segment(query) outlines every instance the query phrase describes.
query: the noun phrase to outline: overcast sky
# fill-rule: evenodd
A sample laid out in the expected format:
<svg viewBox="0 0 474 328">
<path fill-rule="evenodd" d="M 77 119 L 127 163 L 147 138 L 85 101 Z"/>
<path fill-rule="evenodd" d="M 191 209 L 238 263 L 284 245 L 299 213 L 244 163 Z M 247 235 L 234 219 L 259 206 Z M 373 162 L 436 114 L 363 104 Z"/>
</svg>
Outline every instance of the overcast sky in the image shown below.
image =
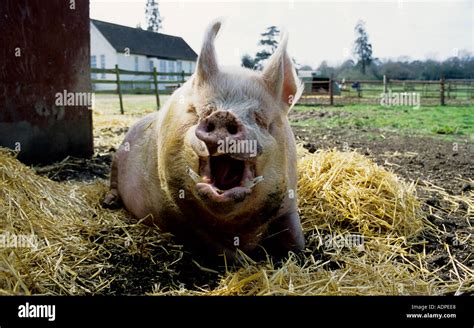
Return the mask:
<svg viewBox="0 0 474 328">
<path fill-rule="evenodd" d="M 444 0 L 416 1 L 412 0 L 344 1 L 319 0 L 303 1 L 210 1 L 206 2 L 185 0 L 181 1 L 162 1 L 160 3 L 161 14 L 164 19 L 162 33 L 182 36 L 198 54 L 205 28 L 210 21 L 217 17 L 225 17 L 225 24 L 216 43 L 220 63 L 227 65 L 238 65 L 243 54 L 256 52 L 259 35 L 267 26 L 274 25 L 286 28 L 289 33 L 289 52 L 300 64 L 307 64 L 317 67 L 323 59 L 332 64 L 337 64 L 352 56 L 353 42 L 355 38 L 354 27 L 359 19 L 365 20 L 374 57 L 396 59 L 402 56 L 407 56 L 413 59 L 431 58 L 440 60 L 450 57 L 463 50 L 474 53 L 474 0 Z M 142 27 L 146 27 L 144 11 L 146 0 L 113 1 L 109 0 L 90 0 L 90 14 L 92 18 L 133 27 L 140 23 Z"/>
</svg>

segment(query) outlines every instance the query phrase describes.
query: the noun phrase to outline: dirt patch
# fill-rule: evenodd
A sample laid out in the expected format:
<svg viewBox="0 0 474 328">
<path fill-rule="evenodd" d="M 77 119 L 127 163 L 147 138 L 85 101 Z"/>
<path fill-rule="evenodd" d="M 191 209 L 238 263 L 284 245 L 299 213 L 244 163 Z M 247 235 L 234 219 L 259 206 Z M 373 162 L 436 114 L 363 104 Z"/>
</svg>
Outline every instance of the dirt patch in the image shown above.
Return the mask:
<svg viewBox="0 0 474 328">
<path fill-rule="evenodd" d="M 292 121 L 295 122 L 303 121 L 309 119 L 319 118 L 323 118 L 328 119 L 326 118 L 341 117 L 347 117 L 352 115 L 350 113 L 341 111 L 341 112 L 330 111 L 314 110 L 306 110 L 304 111 L 292 111 L 291 116 Z"/>
<path fill-rule="evenodd" d="M 37 167 L 35 169 L 37 173 L 48 177 L 54 181 L 80 181 L 89 182 L 94 181 L 97 179 L 108 179 L 110 171 L 110 167 L 114 149 L 112 148 L 109 153 L 104 154 L 96 153 L 93 157 L 89 159 L 70 157 L 65 158 L 62 162 L 50 165 Z"/>
</svg>

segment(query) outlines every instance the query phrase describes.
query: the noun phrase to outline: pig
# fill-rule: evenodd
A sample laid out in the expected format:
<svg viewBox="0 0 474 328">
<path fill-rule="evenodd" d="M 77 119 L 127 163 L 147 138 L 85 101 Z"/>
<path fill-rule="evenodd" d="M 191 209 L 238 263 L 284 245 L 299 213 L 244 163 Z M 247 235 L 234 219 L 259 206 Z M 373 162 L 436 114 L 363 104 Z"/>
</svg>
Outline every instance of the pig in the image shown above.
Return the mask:
<svg viewBox="0 0 474 328">
<path fill-rule="evenodd" d="M 290 251 L 298 252 L 304 248 L 304 238 L 297 208 L 297 173 L 296 144 L 287 116 L 290 109 L 301 95 L 302 87 L 287 51 L 287 35 L 283 36 L 277 49 L 261 72 L 240 67 L 236 68 L 219 67 L 213 43 L 222 23 L 217 20 L 210 24 L 205 34 L 195 73 L 174 93 L 160 110 L 144 117 L 131 127 L 114 157 L 111 168 L 110 189 L 103 202 L 105 206 L 113 206 L 119 202 L 136 218 L 173 234 L 186 245 L 191 245 L 191 249 L 206 254 L 224 255 L 232 258 L 241 251 L 248 254 L 260 249 L 273 256 L 283 256 Z"/>
</svg>

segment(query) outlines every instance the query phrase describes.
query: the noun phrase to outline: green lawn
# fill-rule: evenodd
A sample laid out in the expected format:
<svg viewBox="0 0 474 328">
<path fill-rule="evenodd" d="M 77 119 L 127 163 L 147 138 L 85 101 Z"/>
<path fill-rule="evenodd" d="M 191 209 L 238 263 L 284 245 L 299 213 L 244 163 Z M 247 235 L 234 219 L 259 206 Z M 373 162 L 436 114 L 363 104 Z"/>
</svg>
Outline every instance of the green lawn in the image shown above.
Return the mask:
<svg viewBox="0 0 474 328">
<path fill-rule="evenodd" d="M 155 95 L 140 95 L 126 94 L 122 96 L 124 109 L 125 114 L 142 114 L 154 111 L 156 110 L 156 99 Z M 120 114 L 120 107 L 119 98 L 117 94 L 95 94 L 95 99 L 94 110 L 102 113 L 103 114 Z M 170 95 L 160 95 L 160 100 L 162 106 Z"/>
<path fill-rule="evenodd" d="M 452 139 L 460 137 L 474 141 L 474 106 L 423 106 L 417 109 L 416 108 L 399 106 L 395 107 L 386 107 L 374 105 L 352 105 L 336 107 L 297 106 L 293 109 L 299 111 L 318 110 L 326 112 L 333 112 L 340 115 L 326 115 L 322 117 L 311 118 L 291 123 L 296 126 L 312 126 L 332 128 L 335 127 L 353 127 L 378 128 L 410 134 L 417 134 L 437 136 L 442 136 L 446 139 Z"/>
</svg>

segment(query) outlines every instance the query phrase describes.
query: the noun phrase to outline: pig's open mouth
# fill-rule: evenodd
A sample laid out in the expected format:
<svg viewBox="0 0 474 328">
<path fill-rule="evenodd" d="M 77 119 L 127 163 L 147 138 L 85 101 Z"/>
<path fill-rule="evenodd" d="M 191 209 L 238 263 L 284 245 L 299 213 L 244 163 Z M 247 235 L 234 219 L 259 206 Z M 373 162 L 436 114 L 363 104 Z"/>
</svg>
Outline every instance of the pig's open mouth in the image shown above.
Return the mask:
<svg viewBox="0 0 474 328">
<path fill-rule="evenodd" d="M 233 157 L 227 154 L 217 156 L 201 157 L 199 165 L 199 175 L 188 168 L 189 175 L 196 181 L 196 189 L 201 196 L 216 202 L 237 201 L 241 201 L 252 192 L 252 188 L 259 182 L 263 180 L 263 176 L 255 177 L 255 163 L 251 160 L 244 160 Z"/>
<path fill-rule="evenodd" d="M 228 190 L 240 186 L 243 180 L 244 172 L 246 173 L 246 176 L 253 175 L 247 164 L 242 160 L 238 160 L 226 155 L 220 156 L 211 156 L 209 162 L 210 160 L 210 178 L 211 182 L 217 189 L 222 190 Z"/>
</svg>

